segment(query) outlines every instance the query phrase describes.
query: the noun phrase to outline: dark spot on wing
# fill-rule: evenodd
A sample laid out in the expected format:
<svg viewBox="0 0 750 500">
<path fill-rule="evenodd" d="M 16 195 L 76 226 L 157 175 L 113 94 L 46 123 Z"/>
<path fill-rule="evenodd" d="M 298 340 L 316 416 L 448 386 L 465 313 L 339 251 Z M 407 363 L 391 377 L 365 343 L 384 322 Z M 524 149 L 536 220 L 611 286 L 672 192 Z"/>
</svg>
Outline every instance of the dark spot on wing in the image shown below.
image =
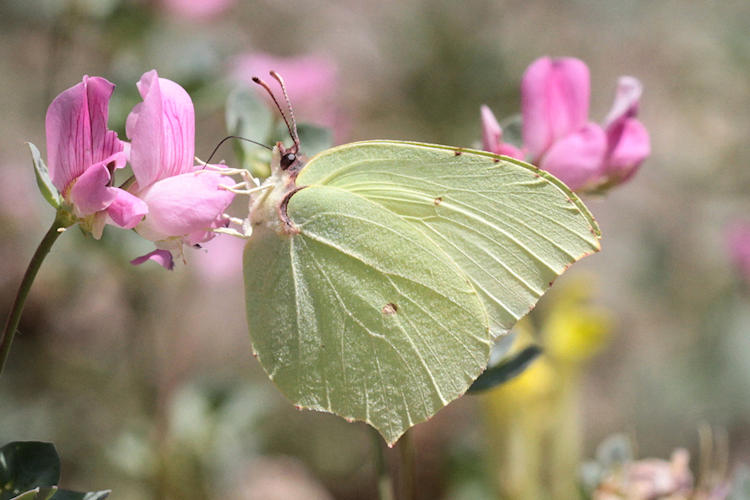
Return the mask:
<svg viewBox="0 0 750 500">
<path fill-rule="evenodd" d="M 434 204 L 437 205 L 441 204 L 443 200 L 443 198 L 441 197 L 436 197 L 434 200 Z"/>
<path fill-rule="evenodd" d="M 462 154 L 462 150 L 459 148 L 454 150 L 454 155 L 456 156 L 460 156 Z"/>
<path fill-rule="evenodd" d="M 382 307 L 382 313 L 387 316 L 390 316 L 396 314 L 398 307 L 395 303 L 389 303 Z"/>
</svg>

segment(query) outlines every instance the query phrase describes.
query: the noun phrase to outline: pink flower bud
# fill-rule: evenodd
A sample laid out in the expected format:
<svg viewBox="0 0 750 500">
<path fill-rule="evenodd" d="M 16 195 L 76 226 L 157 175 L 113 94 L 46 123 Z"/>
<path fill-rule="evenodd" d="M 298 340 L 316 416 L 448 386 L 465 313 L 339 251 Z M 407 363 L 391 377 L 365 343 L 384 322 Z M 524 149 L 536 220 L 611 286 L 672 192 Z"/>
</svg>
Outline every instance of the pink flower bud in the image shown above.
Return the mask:
<svg viewBox="0 0 750 500">
<path fill-rule="evenodd" d="M 502 130 L 494 115 L 488 106 L 484 105 L 480 108 L 482 127 L 483 150 L 496 154 L 504 155 L 519 159 L 523 159 L 523 155 L 522 151 L 510 144 L 502 142 Z"/>
</svg>

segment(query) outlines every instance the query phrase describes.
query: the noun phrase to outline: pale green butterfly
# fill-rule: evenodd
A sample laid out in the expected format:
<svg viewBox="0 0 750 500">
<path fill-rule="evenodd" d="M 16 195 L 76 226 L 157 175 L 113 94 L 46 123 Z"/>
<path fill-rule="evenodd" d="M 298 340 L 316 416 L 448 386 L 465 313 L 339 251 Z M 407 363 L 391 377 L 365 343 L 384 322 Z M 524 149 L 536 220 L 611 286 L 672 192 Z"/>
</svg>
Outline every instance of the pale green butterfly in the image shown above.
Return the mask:
<svg viewBox="0 0 750 500">
<path fill-rule="evenodd" d="M 304 164 L 297 155 L 299 146 L 294 127 L 289 127 L 296 144 L 288 150 L 279 143 L 272 153 L 272 174 L 265 182 L 270 187 L 254 200 L 249 218 L 253 230 L 243 255 L 248 324 L 255 354 L 270 378 L 295 405 L 370 423 L 392 445 L 411 426 L 426 419 L 463 394 L 486 367 L 493 342 L 531 309 L 557 276 L 580 258 L 599 250 L 600 233 L 596 222 L 579 198 L 555 177 L 521 161 L 474 150 L 404 141 L 368 141 L 342 145 L 319 153 Z"/>
</svg>

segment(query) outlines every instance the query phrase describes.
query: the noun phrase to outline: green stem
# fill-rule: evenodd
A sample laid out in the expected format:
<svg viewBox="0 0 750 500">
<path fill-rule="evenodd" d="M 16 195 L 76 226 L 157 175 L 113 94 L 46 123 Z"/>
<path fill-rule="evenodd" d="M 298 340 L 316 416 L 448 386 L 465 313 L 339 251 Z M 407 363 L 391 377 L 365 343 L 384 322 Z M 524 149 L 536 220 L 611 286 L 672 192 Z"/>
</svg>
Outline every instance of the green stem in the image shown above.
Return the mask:
<svg viewBox="0 0 750 500">
<path fill-rule="evenodd" d="M 402 435 L 396 445 L 399 453 L 399 468 L 401 500 L 415 500 L 416 491 L 415 487 L 416 479 L 415 474 L 416 470 L 415 463 L 415 450 L 413 441 L 410 430 Z"/>
<path fill-rule="evenodd" d="M 384 442 L 378 431 L 371 427 L 371 434 L 373 438 L 373 445 L 375 452 L 375 465 L 377 478 L 378 500 L 394 500 L 395 496 L 393 487 L 393 483 L 387 469 L 384 448 Z"/>
<path fill-rule="evenodd" d="M 24 305 L 34 280 L 43 261 L 49 252 L 53 244 L 61 233 L 59 230 L 67 226 L 62 217 L 58 215 L 55 219 L 51 227 L 46 234 L 37 248 L 23 277 L 2 334 L 0 338 L 0 374 L 2 374 L 18 325 L 20 321 Z"/>
</svg>

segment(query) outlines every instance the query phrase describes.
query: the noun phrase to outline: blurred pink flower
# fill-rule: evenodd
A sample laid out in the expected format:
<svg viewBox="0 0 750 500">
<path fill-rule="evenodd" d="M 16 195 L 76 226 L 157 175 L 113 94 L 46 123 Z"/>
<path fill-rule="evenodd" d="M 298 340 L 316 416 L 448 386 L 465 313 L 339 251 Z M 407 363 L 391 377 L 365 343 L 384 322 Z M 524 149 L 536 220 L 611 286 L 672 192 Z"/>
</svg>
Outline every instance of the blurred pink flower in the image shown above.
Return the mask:
<svg viewBox="0 0 750 500">
<path fill-rule="evenodd" d="M 205 20 L 217 16 L 235 4 L 236 0 L 162 0 L 162 4 L 168 12 L 188 19 L 197 20 Z"/>
<path fill-rule="evenodd" d="M 266 80 L 270 70 L 274 70 L 284 78 L 296 115 L 301 118 L 327 127 L 336 128 L 341 126 L 337 108 L 338 88 L 338 70 L 334 62 L 327 58 L 312 55 L 285 58 L 259 52 L 238 55 L 232 62 L 231 74 L 235 80 L 255 86 L 250 79 L 255 75 Z"/>
<path fill-rule="evenodd" d="M 191 268 L 197 272 L 197 276 L 204 282 L 214 285 L 233 282 L 241 285 L 243 252 L 247 240 L 232 236 L 219 234 L 214 239 L 202 246 L 202 251 L 193 253 L 191 257 Z"/>
<path fill-rule="evenodd" d="M 504 155 L 519 159 L 523 159 L 524 155 L 521 150 L 512 145 L 502 141 L 502 129 L 494 115 L 488 106 L 482 105 L 480 109 L 482 126 L 482 136 L 483 150 L 496 154 Z"/>
<path fill-rule="evenodd" d="M 138 89 L 144 101 L 135 106 L 127 119 L 126 132 L 131 141 L 130 162 L 137 182 L 129 189 L 148 205 L 148 214 L 135 229 L 140 235 L 156 243 L 160 251 L 148 255 L 168 269 L 173 264 L 164 254 L 164 250 L 181 253 L 183 244 L 195 245 L 213 238 L 212 228 L 226 225 L 221 216 L 235 195 L 220 186 L 233 183 L 217 172 L 203 169 L 201 165 L 194 165 L 194 110 L 192 101 L 186 91 L 173 81 L 158 77 L 156 69 L 144 74 L 138 83 Z M 133 263 L 138 264 L 146 260 L 136 259 Z"/>
<path fill-rule="evenodd" d="M 693 477 L 689 467 L 689 453 L 683 449 L 673 451 L 670 461 L 658 459 L 646 459 L 627 463 L 619 470 L 604 480 L 593 494 L 593 500 L 608 500 L 627 499 L 634 500 L 663 499 L 686 500 L 693 497 Z"/>
<path fill-rule="evenodd" d="M 46 131 L 48 167 L 51 181 L 67 202 L 72 205 L 75 215 L 83 220 L 89 218 L 89 228 L 93 223 L 93 219 L 98 219 L 99 229 L 93 231 L 95 237 L 100 236 L 106 213 L 117 225 L 126 228 L 134 228 L 147 212 L 145 203 L 126 191 L 112 186 L 114 170 L 123 167 L 126 162 L 125 144 L 117 138 L 117 134 L 107 129 L 108 103 L 115 86 L 104 78 L 84 76 L 82 82 L 64 91 L 55 98 L 48 108 L 46 116 Z"/>
<path fill-rule="evenodd" d="M 743 279 L 750 283 L 750 221 L 738 221 L 729 226 L 726 232 L 726 241 L 728 253 L 731 260 L 736 268 L 740 273 Z"/>
<path fill-rule="evenodd" d="M 524 148 L 531 162 L 558 177 L 572 189 L 577 190 L 620 183 L 630 178 L 650 152 L 649 136 L 642 124 L 635 119 L 642 88 L 639 81 L 631 77 L 621 77 L 614 105 L 606 119 L 603 127 L 588 120 L 590 89 L 589 69 L 581 60 L 573 58 L 554 59 L 543 57 L 532 63 L 524 73 L 521 92 L 522 98 L 523 133 Z"/>
</svg>

